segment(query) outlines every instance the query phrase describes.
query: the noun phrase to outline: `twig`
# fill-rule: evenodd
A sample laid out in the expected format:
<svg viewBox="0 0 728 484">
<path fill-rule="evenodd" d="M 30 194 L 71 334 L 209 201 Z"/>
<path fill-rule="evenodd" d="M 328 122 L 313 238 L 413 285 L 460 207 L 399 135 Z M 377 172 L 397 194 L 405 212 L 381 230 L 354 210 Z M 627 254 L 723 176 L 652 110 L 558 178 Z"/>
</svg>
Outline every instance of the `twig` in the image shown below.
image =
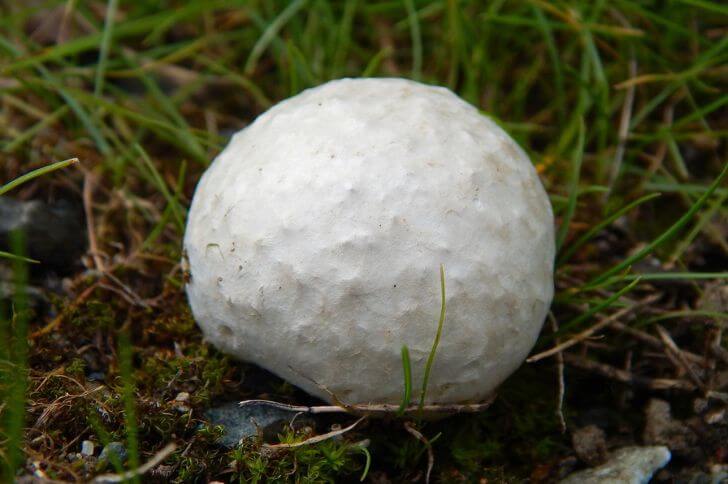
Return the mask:
<svg viewBox="0 0 728 484">
<path fill-rule="evenodd" d="M 393 404 L 362 404 L 342 406 L 338 405 L 318 406 L 295 406 L 267 400 L 248 400 L 240 402 L 241 407 L 257 405 L 266 405 L 283 410 L 294 412 L 300 412 L 312 414 L 339 413 L 348 413 L 356 415 L 370 416 L 383 415 L 381 416 L 396 415 L 400 410 L 400 406 Z M 422 409 L 423 413 L 431 415 L 445 415 L 463 413 L 477 413 L 486 410 L 492 403 L 495 398 L 495 393 L 485 401 L 477 404 L 433 404 L 425 405 Z M 419 405 L 410 405 L 403 410 L 405 415 L 418 413 Z"/>
<path fill-rule="evenodd" d="M 681 380 L 657 378 L 653 379 L 644 377 L 635 376 L 631 372 L 571 354 L 565 352 L 564 357 L 566 362 L 575 367 L 594 372 L 608 378 L 628 384 L 633 384 L 654 390 L 679 390 L 691 392 L 697 388 L 690 382 Z"/>
<path fill-rule="evenodd" d="M 397 405 L 391 404 L 348 404 L 343 402 L 330 390 L 313 379 L 299 372 L 289 365 L 290 370 L 309 381 L 328 394 L 334 404 L 333 406 L 317 406 L 313 407 L 297 406 L 292 407 L 285 404 L 263 400 L 249 400 L 241 402 L 240 405 L 247 405 L 254 401 L 259 404 L 264 402 L 272 404 L 278 408 L 286 408 L 293 411 L 299 411 L 311 413 L 350 413 L 356 415 L 380 415 L 385 416 L 393 413 L 403 415 L 418 413 L 433 415 L 445 415 L 461 413 L 475 413 L 482 412 L 490 406 L 496 397 L 495 392 L 482 402 L 474 404 L 437 404 L 419 405 L 402 408 L 401 404 Z"/>
<path fill-rule="evenodd" d="M 434 466 L 434 453 L 431 444 L 427 438 L 410 424 L 409 422 L 405 422 L 404 427 L 408 432 L 420 441 L 426 446 L 428 455 L 428 464 L 426 474 L 426 484 L 429 484 L 430 480 L 431 472 Z"/>
<path fill-rule="evenodd" d="M 94 184 L 93 175 L 87 170 L 84 175 L 83 200 L 84 209 L 87 225 L 87 233 L 89 241 L 89 249 L 96 269 L 102 273 L 106 273 L 106 268 L 100 253 L 96 236 L 95 231 L 93 208 L 93 192 Z"/>
<path fill-rule="evenodd" d="M 660 325 L 656 325 L 656 329 L 663 342 L 668 355 L 673 354 L 676 360 L 670 358 L 677 367 L 686 371 L 687 374 L 696 386 L 705 392 L 707 388 L 685 357 L 681 349 L 676 344 L 667 331 Z"/>
<path fill-rule="evenodd" d="M 91 484 L 95 484 L 118 483 L 123 482 L 144 474 L 162 462 L 176 449 L 176 445 L 173 442 L 167 445 L 156 454 L 149 461 L 135 469 L 119 474 L 106 474 L 98 476 L 91 481 Z"/>
<path fill-rule="evenodd" d="M 65 317 L 65 312 L 62 312 L 54 318 L 51 322 L 42 328 L 30 334 L 30 340 L 36 339 L 51 332 L 59 326 Z M 86 301 L 97 287 L 99 283 L 98 281 L 93 284 L 84 290 L 68 308 L 66 312 L 77 308 Z"/>
<path fill-rule="evenodd" d="M 567 427 L 563 411 L 563 405 L 565 394 L 564 364 L 563 353 L 559 352 L 556 356 L 556 364 L 558 379 L 558 386 L 557 407 L 556 414 L 558 418 L 561 433 L 566 433 Z M 551 326 L 551 327 L 554 334 L 558 333 L 558 323 L 552 312 L 550 310 L 548 316 Z M 555 340 L 558 345 L 560 340 L 557 336 Z"/>
<path fill-rule="evenodd" d="M 721 360 L 728 365 L 728 351 L 722 347 L 722 327 L 718 326 L 715 331 L 712 341 L 709 345 L 709 349 L 712 355 Z"/>
<path fill-rule="evenodd" d="M 289 444 L 288 443 L 274 444 L 263 444 L 262 448 L 275 451 L 275 450 L 295 448 L 307 445 L 318 443 L 343 434 L 353 429 L 367 417 L 363 416 L 356 421 L 354 423 L 347 427 L 309 438 L 303 441 Z"/>
<path fill-rule="evenodd" d="M 593 326 L 575 335 L 563 343 L 559 344 L 552 348 L 528 358 L 526 361 L 530 363 L 536 362 L 540 360 L 559 353 L 568 348 L 590 337 L 596 332 L 631 312 L 640 306 L 648 304 L 658 299 L 660 295 L 653 295 L 622 309 L 603 319 Z"/>
<path fill-rule="evenodd" d="M 288 368 L 295 373 L 300 376 L 306 379 L 328 394 L 331 398 L 334 404 L 345 409 L 349 409 L 350 405 L 347 404 L 338 399 L 336 395 L 326 387 L 322 385 L 315 380 L 307 376 L 296 370 L 296 369 L 289 365 Z"/>
<path fill-rule="evenodd" d="M 663 349 L 664 345 L 660 339 L 638 329 L 629 326 L 617 321 L 610 322 L 610 328 L 614 329 L 629 335 L 655 348 Z M 683 355 L 689 360 L 702 366 L 707 366 L 707 362 L 705 358 L 699 355 L 683 350 L 682 351 Z"/>
<path fill-rule="evenodd" d="M 608 191 L 604 193 L 604 201 L 608 198 L 619 175 L 628 137 L 630 124 L 635 93 L 635 85 L 632 84 L 628 87 L 621 113 L 618 135 L 618 145 L 616 149 L 608 184 Z M 628 64 L 630 78 L 635 78 L 637 75 L 637 63 L 633 46 L 630 46 L 630 59 Z"/>
</svg>

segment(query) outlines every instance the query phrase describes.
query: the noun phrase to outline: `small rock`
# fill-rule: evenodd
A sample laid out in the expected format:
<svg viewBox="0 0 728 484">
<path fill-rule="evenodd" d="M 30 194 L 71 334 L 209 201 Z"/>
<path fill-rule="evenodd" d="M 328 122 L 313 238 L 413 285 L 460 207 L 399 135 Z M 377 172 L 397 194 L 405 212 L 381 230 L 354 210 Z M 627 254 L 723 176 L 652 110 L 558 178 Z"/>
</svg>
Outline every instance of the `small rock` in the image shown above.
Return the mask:
<svg viewBox="0 0 728 484">
<path fill-rule="evenodd" d="M 705 423 L 712 425 L 719 425 L 728 423 L 728 416 L 726 408 L 716 408 L 705 413 L 704 419 Z"/>
<path fill-rule="evenodd" d="M 709 407 L 709 403 L 707 399 L 701 398 L 697 398 L 693 400 L 693 412 L 696 414 L 701 414 L 706 411 Z"/>
<path fill-rule="evenodd" d="M 644 484 L 648 483 L 654 473 L 669 462 L 671 455 L 669 450 L 663 446 L 654 447 L 626 447 L 616 451 L 605 464 L 595 468 L 583 470 L 572 474 L 561 482 L 561 484 Z"/>
<path fill-rule="evenodd" d="M 93 442 L 89 440 L 84 440 L 81 445 L 81 449 L 80 453 L 84 456 L 90 456 L 94 454 L 95 446 Z"/>
<path fill-rule="evenodd" d="M 584 462 L 591 466 L 595 466 L 606 462 L 608 454 L 604 431 L 595 425 L 588 425 L 573 432 L 572 437 L 572 445 L 578 457 Z"/>
<path fill-rule="evenodd" d="M 697 305 L 698 309 L 707 311 L 722 312 L 728 311 L 728 284 L 724 282 L 720 281 L 708 285 L 705 290 Z"/>
<path fill-rule="evenodd" d="M 39 200 L 20 201 L 7 197 L 0 197 L 0 250 L 9 251 L 10 233 L 17 230 L 25 233 L 26 255 L 42 263 L 33 265 L 32 269 L 41 271 L 49 269 L 61 273 L 67 273 L 78 260 L 86 245 L 86 234 L 80 210 L 71 203 L 63 200 L 52 204 L 47 204 Z"/>
<path fill-rule="evenodd" d="M 94 381 L 103 382 L 105 381 L 105 373 L 101 372 L 92 372 L 87 375 L 87 379 L 90 381 Z"/>
<path fill-rule="evenodd" d="M 120 442 L 114 441 L 105 446 L 101 452 L 99 456 L 99 464 L 104 467 L 108 465 L 112 459 L 112 454 L 116 456 L 121 464 L 126 461 L 128 456 L 127 450 L 124 445 Z"/>
<path fill-rule="evenodd" d="M 289 423 L 295 419 L 296 427 L 303 427 L 307 425 L 313 426 L 314 422 L 310 417 L 300 415 L 300 411 L 290 410 L 262 401 L 257 401 L 243 406 L 236 402 L 227 403 L 210 409 L 205 412 L 205 416 L 212 425 L 220 425 L 224 427 L 224 433 L 220 440 L 221 445 L 232 448 L 238 445 L 241 440 L 257 437 L 262 432 L 264 440 L 272 439 L 281 431 L 285 424 Z"/>
<path fill-rule="evenodd" d="M 178 393 L 173 402 L 175 409 L 182 413 L 190 412 L 191 408 L 188 404 L 190 399 L 190 395 L 187 391 Z"/>
<path fill-rule="evenodd" d="M 694 454 L 701 452 L 696 446 L 697 442 L 697 436 L 692 429 L 680 421 L 672 418 L 670 406 L 668 402 L 658 399 L 651 399 L 648 403 L 645 409 L 646 421 L 643 438 L 645 444 L 654 445 L 662 445 L 666 446 L 673 452 L 683 457 L 687 457 L 693 460 L 699 459 L 699 456 Z"/>
</svg>

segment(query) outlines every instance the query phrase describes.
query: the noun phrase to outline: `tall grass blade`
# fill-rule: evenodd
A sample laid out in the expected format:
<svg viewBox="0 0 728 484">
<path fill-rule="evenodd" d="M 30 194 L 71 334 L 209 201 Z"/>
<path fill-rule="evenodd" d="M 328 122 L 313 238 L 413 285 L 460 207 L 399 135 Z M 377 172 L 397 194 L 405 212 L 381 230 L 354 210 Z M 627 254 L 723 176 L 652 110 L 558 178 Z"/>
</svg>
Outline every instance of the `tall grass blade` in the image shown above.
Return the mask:
<svg viewBox="0 0 728 484">
<path fill-rule="evenodd" d="M 419 406 L 420 414 L 424 406 L 429 378 L 434 361 L 435 355 L 440 341 L 446 313 L 446 301 L 445 280 L 444 265 L 441 264 L 440 269 L 441 301 L 441 308 L 436 335 L 429 355 L 427 360 L 423 378 Z"/>
</svg>

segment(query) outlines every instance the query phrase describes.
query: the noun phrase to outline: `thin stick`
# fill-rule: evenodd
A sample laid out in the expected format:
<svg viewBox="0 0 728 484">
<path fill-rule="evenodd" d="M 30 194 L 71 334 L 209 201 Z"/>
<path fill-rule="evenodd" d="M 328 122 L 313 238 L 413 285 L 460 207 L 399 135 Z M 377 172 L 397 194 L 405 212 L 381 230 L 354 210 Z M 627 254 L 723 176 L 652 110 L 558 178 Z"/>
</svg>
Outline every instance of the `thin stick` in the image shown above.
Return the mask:
<svg viewBox="0 0 728 484">
<path fill-rule="evenodd" d="M 552 348 L 528 358 L 526 361 L 530 363 L 536 362 L 540 360 L 554 355 L 560 353 L 566 349 L 571 347 L 592 336 L 596 332 L 633 311 L 638 307 L 648 304 L 658 299 L 660 295 L 653 295 L 645 299 L 622 309 L 603 319 L 593 326 L 575 335 L 563 343 L 559 344 Z"/>
<path fill-rule="evenodd" d="M 617 321 L 612 321 L 609 326 L 611 328 L 629 335 L 655 348 L 663 348 L 664 346 L 661 340 L 643 331 L 629 326 Z M 683 350 L 682 351 L 683 355 L 689 360 L 704 367 L 708 365 L 707 360 L 702 356 Z"/>
<path fill-rule="evenodd" d="M 67 309 L 67 311 L 62 312 L 57 316 L 48 324 L 42 328 L 30 334 L 30 340 L 36 339 L 49 333 L 56 329 L 62 322 L 67 312 L 77 308 L 87 300 L 98 286 L 99 282 L 97 281 L 83 291 Z"/>
<path fill-rule="evenodd" d="M 564 356 L 566 362 L 575 367 L 594 372 L 608 378 L 628 384 L 633 384 L 653 390 L 679 390 L 691 392 L 697 388 L 691 383 L 683 380 L 667 379 L 658 378 L 654 379 L 636 376 L 628 371 L 620 369 L 582 357 L 567 353 Z"/>
<path fill-rule="evenodd" d="M 559 352 L 556 356 L 556 361 L 558 385 L 557 407 L 556 414 L 558 418 L 561 433 L 566 433 L 567 427 L 563 411 L 563 405 L 565 394 L 564 364 L 563 353 Z M 548 316 L 551 324 L 551 328 L 554 334 L 558 333 L 558 323 L 555 317 L 550 310 Z M 560 340 L 557 336 L 555 340 L 558 345 Z"/>
<path fill-rule="evenodd" d="M 668 353 L 672 353 L 675 357 L 677 361 L 670 360 L 675 363 L 677 367 L 684 370 L 696 386 L 705 392 L 707 388 L 685 357 L 680 349 L 666 330 L 660 325 L 656 325 L 656 329 L 661 338 Z"/>
<path fill-rule="evenodd" d="M 419 405 L 421 409 L 424 405 L 430 373 L 433 365 L 436 352 L 440 341 L 446 313 L 446 303 L 445 280 L 444 265 L 440 264 L 440 269 L 441 302 L 441 308 L 436 335 L 429 355 L 425 367 Z"/>
<path fill-rule="evenodd" d="M 612 192 L 615 183 L 619 175 L 628 138 L 634 100 L 635 94 L 635 85 L 631 83 L 628 87 L 621 113 L 618 134 L 618 142 L 608 181 L 608 191 L 605 192 L 603 200 L 606 200 Z M 630 45 L 630 59 L 628 64 L 629 74 L 630 78 L 636 78 L 638 69 L 634 46 Z M 618 13 L 617 18 L 624 26 L 629 27 L 629 23 Z"/>
<path fill-rule="evenodd" d="M 307 445 L 318 443 L 343 434 L 353 429 L 367 417 L 363 416 L 348 427 L 336 430 L 323 434 L 315 436 L 300 442 L 288 444 L 289 443 L 273 444 L 263 444 L 262 448 L 275 451 L 275 450 L 295 448 Z"/>
<path fill-rule="evenodd" d="M 718 326 L 714 339 L 710 346 L 710 350 L 712 354 L 716 357 L 720 359 L 725 363 L 728 364 L 728 351 L 722 347 L 721 343 L 722 339 L 722 327 Z"/>
<path fill-rule="evenodd" d="M 426 474 L 426 484 L 429 484 L 431 472 L 434 466 L 434 453 L 431 444 L 427 438 L 410 424 L 409 422 L 405 422 L 404 427 L 408 432 L 420 441 L 426 446 L 428 455 L 428 464 Z"/>
<path fill-rule="evenodd" d="M 347 413 L 357 415 L 395 415 L 399 413 L 401 406 L 393 404 L 363 404 L 340 406 L 342 405 L 312 406 L 296 406 L 272 401 L 256 399 L 243 401 L 238 404 L 242 407 L 260 405 L 265 405 L 291 412 L 300 412 L 312 414 L 341 413 Z M 422 412 L 430 415 L 468 413 L 476 413 L 484 411 L 491 405 L 495 398 L 495 393 L 485 401 L 475 404 L 433 404 L 422 406 Z M 418 413 L 420 409 L 419 405 L 410 405 L 403 410 L 405 415 Z"/>
<path fill-rule="evenodd" d="M 98 476 L 91 481 L 92 484 L 120 483 L 142 475 L 158 465 L 172 453 L 176 450 L 176 446 L 173 442 L 167 445 L 156 454 L 149 461 L 135 469 L 119 474 L 106 474 Z"/>
<path fill-rule="evenodd" d="M 87 233 L 89 241 L 89 249 L 96 269 L 105 274 L 106 269 L 99 250 L 94 225 L 93 202 L 92 198 L 94 185 L 93 180 L 93 176 L 87 171 L 84 176 L 83 199 L 84 210 L 87 223 Z"/>
</svg>

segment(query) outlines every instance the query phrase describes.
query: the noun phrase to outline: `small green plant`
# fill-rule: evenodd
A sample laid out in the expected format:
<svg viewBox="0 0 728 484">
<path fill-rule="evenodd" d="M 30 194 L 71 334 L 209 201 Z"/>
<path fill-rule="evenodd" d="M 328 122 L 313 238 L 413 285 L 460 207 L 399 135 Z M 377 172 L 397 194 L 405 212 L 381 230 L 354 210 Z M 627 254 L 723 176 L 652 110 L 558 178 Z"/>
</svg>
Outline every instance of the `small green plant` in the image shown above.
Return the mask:
<svg viewBox="0 0 728 484">
<path fill-rule="evenodd" d="M 444 265 L 441 264 L 439 273 L 440 277 L 441 299 L 441 308 L 436 333 L 425 367 L 422 383 L 418 407 L 420 412 L 424 406 L 429 380 L 429 378 L 441 337 L 446 313 L 446 299 L 445 278 Z M 401 352 L 404 380 L 404 391 L 403 400 L 399 408 L 399 414 L 402 415 L 410 403 L 412 388 L 411 363 L 407 346 L 403 344 Z"/>
</svg>

